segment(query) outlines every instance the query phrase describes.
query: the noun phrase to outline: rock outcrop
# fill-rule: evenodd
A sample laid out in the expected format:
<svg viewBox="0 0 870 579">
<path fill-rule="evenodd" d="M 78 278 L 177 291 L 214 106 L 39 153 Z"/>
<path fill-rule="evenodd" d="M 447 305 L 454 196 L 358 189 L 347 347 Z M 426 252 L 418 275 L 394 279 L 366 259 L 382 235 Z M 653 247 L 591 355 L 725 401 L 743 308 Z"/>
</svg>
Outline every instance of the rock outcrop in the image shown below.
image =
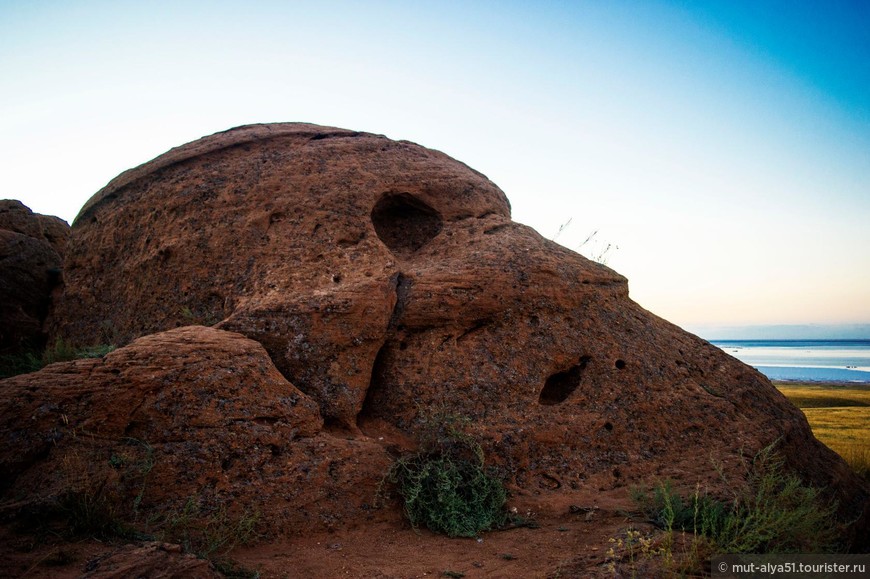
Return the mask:
<svg viewBox="0 0 870 579">
<path fill-rule="evenodd" d="M 376 493 L 377 485 L 390 462 L 385 450 L 373 441 L 343 439 L 321 434 L 322 421 L 316 403 L 285 380 L 259 344 L 234 333 L 194 325 L 148 336 L 99 358 L 53 364 L 38 372 L 0 380 L 0 517 L 49 510 L 68 501 L 85 501 L 90 505 L 104 505 L 129 525 L 151 520 L 158 529 L 184 512 L 196 520 L 211 520 L 218 513 L 228 521 L 256 517 L 263 529 L 290 535 L 337 524 L 346 519 L 363 521 Z"/>
<path fill-rule="evenodd" d="M 210 562 L 189 553 L 183 553 L 180 546 L 150 542 L 142 545 L 125 545 L 92 560 L 86 566 L 82 579 L 127 579 L 132 577 L 155 579 L 220 579 L 226 576 L 218 572 Z"/>
<path fill-rule="evenodd" d="M 1 200 L 0 205 L 0 354 L 18 354 L 24 351 L 41 349 L 45 341 L 43 323 L 48 313 L 52 291 L 60 282 L 61 266 L 69 231 L 69 225 L 58 218 L 33 213 L 19 201 Z"/>
<path fill-rule="evenodd" d="M 630 300 L 624 277 L 553 243 L 511 219 L 507 197 L 486 177 L 439 152 L 376 135 L 302 124 L 244 126 L 185 145 L 118 177 L 86 204 L 74 223 L 65 266 L 65 292 L 52 323 L 53 335 L 83 346 L 101 342 L 108 329 L 118 344 L 136 341 L 101 360 L 53 367 L 2 385 L 28 406 L 4 411 L 5 429 L 28 447 L 25 464 L 3 464 L 19 475 L 13 485 L 32 484 L 51 473 L 38 471 L 44 454 L 61 452 L 45 433 L 32 440 L 32 426 L 14 425 L 14 417 L 54 412 L 44 424 L 74 417 L 82 430 L 100 432 L 101 440 L 135 439 L 168 446 L 185 464 L 165 460 L 175 494 L 203 488 L 245 497 L 245 472 L 258 484 L 295 490 L 267 496 L 278 512 L 311 502 L 294 493 L 304 478 L 299 470 L 327 468 L 336 503 L 322 503 L 346 520 L 367 516 L 358 493 L 376 483 L 389 459 L 384 448 L 415 439 L 429 415 L 440 412 L 467 417 L 491 460 L 502 467 L 516 493 L 569 493 L 577 489 L 609 489 L 664 477 L 728 494 L 724 481 L 743 477 L 743 458 L 775 442 L 791 467 L 838 498 L 842 515 L 867 528 L 868 490 L 843 461 L 814 438 L 804 417 L 763 376 L 713 346 L 652 315 Z M 186 360 L 177 358 L 181 336 L 200 352 Z M 220 348 L 243 347 L 259 343 L 266 349 L 240 356 Z M 193 323 L 227 330 L 169 330 Z M 72 395 L 73 409 L 45 401 Z M 149 482 L 155 502 L 166 494 Z M 100 412 L 101 404 L 115 404 L 111 415 Z"/>
</svg>

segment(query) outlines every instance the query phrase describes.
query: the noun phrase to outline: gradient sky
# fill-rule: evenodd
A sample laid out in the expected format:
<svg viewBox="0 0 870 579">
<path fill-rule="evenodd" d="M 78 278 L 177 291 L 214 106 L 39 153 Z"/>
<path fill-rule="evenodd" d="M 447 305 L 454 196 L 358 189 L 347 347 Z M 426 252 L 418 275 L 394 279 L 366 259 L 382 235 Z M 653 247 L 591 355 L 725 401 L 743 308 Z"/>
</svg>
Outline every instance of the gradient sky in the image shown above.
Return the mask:
<svg viewBox="0 0 870 579">
<path fill-rule="evenodd" d="M 631 297 L 654 313 L 702 334 L 714 327 L 766 324 L 870 324 L 870 2 L 730 1 L 466 2 L 248 2 L 0 1 L 0 198 L 18 198 L 35 211 L 72 220 L 83 203 L 117 174 L 181 144 L 230 127 L 253 122 L 303 121 L 373 132 L 439 149 L 486 174 L 509 195 L 515 219 L 552 238 L 571 219 L 557 240 L 573 250 L 594 231 L 599 232 L 580 252 L 598 255 L 609 243 L 608 264 L 629 278 Z"/>
</svg>

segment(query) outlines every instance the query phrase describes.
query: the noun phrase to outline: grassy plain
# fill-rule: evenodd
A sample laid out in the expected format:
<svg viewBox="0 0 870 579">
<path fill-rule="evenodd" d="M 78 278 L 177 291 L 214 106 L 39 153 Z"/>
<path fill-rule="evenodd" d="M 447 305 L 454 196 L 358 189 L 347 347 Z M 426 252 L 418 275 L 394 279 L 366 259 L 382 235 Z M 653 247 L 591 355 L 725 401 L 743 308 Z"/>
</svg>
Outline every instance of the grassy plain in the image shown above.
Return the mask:
<svg viewBox="0 0 870 579">
<path fill-rule="evenodd" d="M 841 455 L 860 474 L 870 480 L 870 385 L 834 383 L 804 383 L 780 382 L 775 385 L 789 400 L 804 412 L 815 435 L 819 440 Z"/>
</svg>

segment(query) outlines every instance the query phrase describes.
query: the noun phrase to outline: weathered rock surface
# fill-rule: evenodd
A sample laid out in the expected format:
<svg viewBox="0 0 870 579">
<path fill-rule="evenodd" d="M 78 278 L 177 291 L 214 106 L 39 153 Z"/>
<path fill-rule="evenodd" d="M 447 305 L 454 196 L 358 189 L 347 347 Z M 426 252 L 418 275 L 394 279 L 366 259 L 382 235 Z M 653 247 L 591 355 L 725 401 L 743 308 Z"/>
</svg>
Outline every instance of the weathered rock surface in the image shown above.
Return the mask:
<svg viewBox="0 0 870 579">
<path fill-rule="evenodd" d="M 262 344 L 284 377 L 316 403 L 329 431 L 352 439 L 360 463 L 386 460 L 373 440 L 400 441 L 419 433 L 424 415 L 445 412 L 468 417 L 492 460 L 503 466 L 518 493 L 564 493 L 583 488 L 609 489 L 641 481 L 668 478 L 728 492 L 717 468 L 731 481 L 743 477 L 743 458 L 776 441 L 789 463 L 813 484 L 831 489 L 845 518 L 862 517 L 855 528 L 867 528 L 868 490 L 839 457 L 815 440 L 804 417 L 764 377 L 709 344 L 650 314 L 629 299 L 624 277 L 542 238 L 530 228 L 511 222 L 507 197 L 487 178 L 439 152 L 369 134 L 301 124 L 241 127 L 187 144 L 118 177 L 87 203 L 73 225 L 65 272 L 66 291 L 53 323 L 54 335 L 84 345 L 97 342 L 108 327 L 120 343 L 196 321 L 240 333 Z M 132 420 L 112 434 L 147 440 L 158 432 Z M 193 461 L 191 488 L 212 482 L 206 468 Z M 340 441 L 330 453 L 347 448 L 348 440 L 325 433 L 300 440 Z M 224 457 L 253 442 L 213 449 Z M 191 418 L 211 407 L 193 406 Z M 353 492 L 336 481 L 336 493 Z M 15 385 L 38 384 L 35 377 Z M 297 416 L 289 424 L 309 424 Z"/>
<path fill-rule="evenodd" d="M 44 343 L 43 324 L 49 309 L 51 292 L 60 281 L 61 266 L 66 242 L 69 235 L 69 226 L 59 218 L 35 214 L 17 200 L 0 200 L 0 354 L 18 353 L 24 350 L 40 348 Z"/>
<path fill-rule="evenodd" d="M 219 579 L 225 576 L 218 572 L 210 562 L 188 553 L 183 553 L 180 546 L 153 542 L 149 542 L 142 545 L 125 545 L 88 562 L 82 579 L 128 579 L 134 577 L 138 579 Z"/>
<path fill-rule="evenodd" d="M 6 230 L 21 234 L 39 240 L 47 241 L 59 256 L 63 257 L 69 236 L 70 227 L 65 221 L 57 217 L 35 214 L 18 200 L 0 200 L 0 230 Z"/>
<path fill-rule="evenodd" d="M 78 217 L 66 268 L 67 288 L 59 314 L 56 334 L 73 341 L 100 342 L 107 326 L 121 343 L 139 335 L 187 324 L 223 322 L 221 327 L 244 333 L 266 346 L 282 373 L 319 401 L 326 420 L 352 426 L 361 407 L 374 361 L 393 319 L 402 268 L 398 266 L 432 237 L 449 238 L 453 226 L 488 216 L 508 221 L 509 205 L 503 193 L 484 177 L 439 152 L 373 135 L 306 125 L 287 124 L 248 127 L 223 133 L 174 150 L 144 166 L 121 175 L 87 203 Z"/>
<path fill-rule="evenodd" d="M 390 460 L 381 446 L 366 440 L 346 440 L 320 434 L 322 422 L 316 403 L 285 380 L 259 344 L 234 333 L 194 325 L 144 337 L 101 358 L 53 364 L 38 372 L 0 380 L 0 514 L 11 516 L 40 511 L 68 500 L 87 500 L 89 504 L 107 505 L 123 522 L 140 525 L 149 519 L 159 528 L 186 509 L 197 520 L 209 520 L 219 513 L 226 521 L 259 516 L 261 529 L 289 534 L 330 527 L 346 518 L 363 521 Z"/>
</svg>

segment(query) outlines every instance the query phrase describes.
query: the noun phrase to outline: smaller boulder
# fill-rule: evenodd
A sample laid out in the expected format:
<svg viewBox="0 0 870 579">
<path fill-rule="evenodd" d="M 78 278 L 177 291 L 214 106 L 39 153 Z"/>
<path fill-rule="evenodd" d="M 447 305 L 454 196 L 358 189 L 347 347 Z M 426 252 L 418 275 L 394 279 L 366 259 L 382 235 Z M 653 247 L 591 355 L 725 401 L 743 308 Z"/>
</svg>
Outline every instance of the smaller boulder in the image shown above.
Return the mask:
<svg viewBox="0 0 870 579">
<path fill-rule="evenodd" d="M 0 200 L 0 228 L 22 234 L 35 239 L 47 242 L 61 258 L 65 255 L 66 246 L 70 233 L 70 227 L 68 223 L 58 217 L 33 213 L 30 209 L 18 200 Z"/>
<path fill-rule="evenodd" d="M 52 291 L 60 284 L 64 250 L 69 234 L 69 226 L 59 218 L 35 214 L 19 201 L 1 200 L 0 205 L 0 354 L 15 355 L 31 350 L 37 350 L 44 346 L 45 340 L 43 325 L 49 310 Z"/>
<path fill-rule="evenodd" d="M 32 513 L 41 513 L 52 523 L 65 513 L 78 512 L 80 505 L 103 508 L 111 519 L 111 528 L 133 528 L 152 534 L 172 531 L 173 522 L 183 518 L 208 526 L 254 523 L 265 532 L 303 533 L 347 521 L 368 519 L 378 486 L 391 461 L 385 450 L 374 441 L 341 439 L 323 431 L 323 421 L 317 403 L 281 376 L 261 344 L 236 333 L 199 326 L 189 326 L 143 337 L 100 358 L 57 363 L 41 370 L 0 381 L 0 518 L 36 518 Z M 70 521 L 69 528 L 89 521 Z"/>
</svg>

